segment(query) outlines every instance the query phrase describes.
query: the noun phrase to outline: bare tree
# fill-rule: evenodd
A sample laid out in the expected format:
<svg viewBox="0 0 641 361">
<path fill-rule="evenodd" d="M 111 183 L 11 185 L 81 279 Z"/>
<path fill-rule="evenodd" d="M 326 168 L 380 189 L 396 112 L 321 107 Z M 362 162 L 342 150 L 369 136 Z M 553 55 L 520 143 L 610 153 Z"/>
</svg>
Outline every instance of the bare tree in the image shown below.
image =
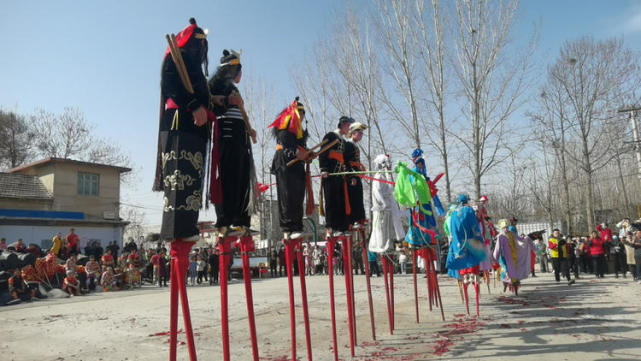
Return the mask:
<svg viewBox="0 0 641 361">
<path fill-rule="evenodd" d="M 34 134 L 29 128 L 25 120 L 24 116 L 19 115 L 14 112 L 7 112 L 0 110 L 0 166 L 12 168 L 16 167 L 23 163 L 31 157 L 31 145 Z"/>
<path fill-rule="evenodd" d="M 36 146 L 40 155 L 44 157 L 65 158 L 77 157 L 86 149 L 91 145 L 91 137 L 92 127 L 87 121 L 83 113 L 79 109 L 66 107 L 61 115 L 48 112 L 43 109 L 37 110 L 35 115 L 32 116 L 32 123 L 34 126 Z"/>
<path fill-rule="evenodd" d="M 518 55 L 508 53 L 509 36 L 518 2 L 498 0 L 491 1 L 475 0 L 457 0 L 456 5 L 456 16 L 457 22 L 455 39 L 453 41 L 456 56 L 454 69 L 466 109 L 464 114 L 469 120 L 469 124 L 463 124 L 463 132 L 451 132 L 466 148 L 469 156 L 467 160 L 468 167 L 472 174 L 476 196 L 480 197 L 482 176 L 510 155 L 505 146 L 505 136 L 509 134 L 508 121 L 513 113 L 521 104 L 520 98 L 529 69 L 529 56 L 534 46 L 531 42 L 529 50 Z"/>
<path fill-rule="evenodd" d="M 422 73 L 425 82 L 429 88 L 427 102 L 436 114 L 436 118 L 429 116 L 422 118 L 428 128 L 436 127 L 439 131 L 436 135 L 430 131 L 424 132 L 432 146 L 438 150 L 442 160 L 445 174 L 446 189 L 446 195 L 448 203 L 452 201 L 451 192 L 451 181 L 449 169 L 448 144 L 448 136 L 445 113 L 445 87 L 446 59 L 445 34 L 443 21 L 447 18 L 442 16 L 440 0 L 431 0 L 432 8 L 425 9 L 424 0 L 415 0 L 415 30 L 416 42 L 420 47 L 419 56 L 425 69 Z"/>
<path fill-rule="evenodd" d="M 623 47 L 623 40 L 613 39 L 597 41 L 587 36 L 576 41 L 564 43 L 556 62 L 550 68 L 548 73 L 559 85 L 568 101 L 567 113 L 572 125 L 571 130 L 576 137 L 579 147 L 579 153 L 566 152 L 570 159 L 579 166 L 585 178 L 583 190 L 585 197 L 585 208 L 588 230 L 594 229 L 594 172 L 608 163 L 612 158 L 612 145 L 604 131 L 608 123 L 614 121 L 617 107 L 621 106 L 619 98 L 622 94 L 630 94 L 639 87 L 638 64 L 635 53 Z"/>
<path fill-rule="evenodd" d="M 394 97 L 386 94 L 386 92 L 381 93 L 381 99 L 394 120 L 403 128 L 415 148 L 421 148 L 420 121 L 417 106 L 417 98 L 420 91 L 417 85 L 418 71 L 416 67 L 417 58 L 416 49 L 416 38 L 413 33 L 413 9 L 409 1 L 401 0 L 380 0 L 378 4 L 380 19 L 378 30 L 382 36 L 385 52 L 388 61 L 385 65 L 394 82 L 396 93 L 400 95 L 404 102 L 404 106 L 400 106 L 394 101 Z M 409 108 L 409 116 L 407 110 Z"/>
</svg>

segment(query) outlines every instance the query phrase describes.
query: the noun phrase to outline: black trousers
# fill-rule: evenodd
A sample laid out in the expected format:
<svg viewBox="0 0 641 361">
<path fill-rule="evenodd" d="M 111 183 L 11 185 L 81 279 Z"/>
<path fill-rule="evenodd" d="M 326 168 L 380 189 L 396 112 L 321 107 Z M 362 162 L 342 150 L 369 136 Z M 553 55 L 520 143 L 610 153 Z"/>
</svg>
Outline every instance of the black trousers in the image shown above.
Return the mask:
<svg viewBox="0 0 641 361">
<path fill-rule="evenodd" d="M 572 255 L 568 257 L 568 271 L 574 273 L 575 278 L 578 278 L 579 276 L 579 267 L 577 257 L 573 255 Z"/>
<path fill-rule="evenodd" d="M 304 205 L 306 180 L 305 170 L 303 161 L 289 167 L 285 166 L 274 170 L 277 186 L 277 193 L 279 205 L 280 224 L 282 232 L 298 232 L 303 230 Z"/>
<path fill-rule="evenodd" d="M 604 277 L 607 265 L 606 264 L 605 255 L 600 255 L 596 256 L 592 256 L 593 261 L 594 265 L 595 274 L 599 277 Z"/>
<path fill-rule="evenodd" d="M 364 204 L 363 193 L 363 186 L 361 178 L 357 177 L 351 177 L 347 179 L 348 185 L 348 192 L 350 205 L 351 209 L 351 213 L 349 217 L 349 223 L 352 224 L 366 219 Z M 356 179 L 356 184 L 351 186 L 352 179 Z"/>
<path fill-rule="evenodd" d="M 216 227 L 228 226 L 232 225 L 249 227 L 250 223 L 249 209 L 250 193 L 250 168 L 253 164 L 251 150 L 242 120 L 233 118 L 219 118 L 219 130 L 220 154 L 220 175 L 222 187 L 222 203 L 215 206 L 217 216 Z"/>
<path fill-rule="evenodd" d="M 552 263 L 554 272 L 555 280 L 559 283 L 561 274 L 569 281 L 570 279 L 570 273 L 569 271 L 567 259 L 553 258 L 552 259 Z"/>
<path fill-rule="evenodd" d="M 626 257 L 624 253 L 616 253 L 612 255 L 612 256 L 614 260 L 614 270 L 616 276 L 620 272 L 625 276 L 627 269 Z"/>
<path fill-rule="evenodd" d="M 345 186 L 346 188 L 346 179 L 342 176 L 330 176 L 323 179 L 321 183 L 323 190 L 326 225 L 329 228 L 336 231 L 347 231 L 349 227 L 350 221 L 346 212 L 346 202 L 350 201 L 346 197 Z"/>
</svg>

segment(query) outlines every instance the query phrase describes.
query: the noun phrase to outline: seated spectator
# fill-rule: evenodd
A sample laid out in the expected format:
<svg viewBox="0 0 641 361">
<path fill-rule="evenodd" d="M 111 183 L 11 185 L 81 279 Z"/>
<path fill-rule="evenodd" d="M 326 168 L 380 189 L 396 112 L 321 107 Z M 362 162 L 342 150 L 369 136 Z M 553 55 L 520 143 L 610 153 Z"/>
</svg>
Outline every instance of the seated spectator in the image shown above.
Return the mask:
<svg viewBox="0 0 641 361">
<path fill-rule="evenodd" d="M 26 252 L 26 247 L 24 244 L 22 239 L 18 239 L 17 243 L 15 247 L 15 251 L 18 252 L 22 253 Z"/>
<path fill-rule="evenodd" d="M 92 291 L 95 290 L 97 281 L 98 281 L 100 274 L 100 267 L 99 263 L 95 260 L 95 256 L 91 254 L 89 261 L 85 264 L 85 269 L 87 273 L 87 288 Z"/>
<path fill-rule="evenodd" d="M 116 280 L 113 269 L 111 266 L 103 266 L 103 274 L 102 272 L 100 283 L 103 288 L 104 292 L 116 290 L 118 289 L 116 285 Z"/>
<path fill-rule="evenodd" d="M 76 272 L 77 264 L 77 255 L 74 253 L 70 255 L 65 264 L 65 268 L 66 272 L 73 271 L 74 273 Z"/>
<path fill-rule="evenodd" d="M 8 246 L 6 242 L 6 240 L 5 238 L 1 238 L 0 241 L 0 251 L 7 250 Z"/>
<path fill-rule="evenodd" d="M 76 296 L 80 294 L 80 283 L 76 277 L 75 271 L 71 270 L 67 270 L 65 279 L 63 281 L 62 290 L 68 292 L 71 297 Z"/>
<path fill-rule="evenodd" d="M 104 266 L 113 267 L 114 265 L 114 258 L 113 258 L 111 249 L 107 248 L 106 253 L 102 256 L 101 261 L 102 264 L 104 268 Z"/>
<path fill-rule="evenodd" d="M 28 286 L 22 277 L 21 270 L 18 269 L 14 271 L 13 276 L 9 278 L 8 282 L 9 288 L 9 292 L 13 300 L 27 301 L 31 300 L 31 298 L 35 296 L 35 290 L 30 290 Z"/>
</svg>

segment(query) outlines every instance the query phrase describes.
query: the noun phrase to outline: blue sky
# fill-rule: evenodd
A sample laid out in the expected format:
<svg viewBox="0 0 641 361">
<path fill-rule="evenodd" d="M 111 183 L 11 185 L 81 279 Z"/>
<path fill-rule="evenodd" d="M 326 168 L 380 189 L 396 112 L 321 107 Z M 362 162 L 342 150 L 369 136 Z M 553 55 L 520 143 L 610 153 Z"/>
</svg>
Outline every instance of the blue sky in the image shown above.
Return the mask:
<svg viewBox="0 0 641 361">
<path fill-rule="evenodd" d="M 237 1 L 107 1 L 31 0 L 27 1 L 4 1 L 0 7 L 0 33 L 3 37 L 0 65 L 0 108 L 27 114 L 40 107 L 52 112 L 60 112 L 66 106 L 79 107 L 96 127 L 97 134 L 111 139 L 130 155 L 139 171 L 140 184 L 134 189 L 124 191 L 123 202 L 146 207 L 147 223 L 160 223 L 160 197 L 150 192 L 155 158 L 159 89 L 159 67 L 166 44 L 163 34 L 181 31 L 190 16 L 195 16 L 200 25 L 209 29 L 210 69 L 212 73 L 223 48 L 242 49 L 244 69 L 264 80 L 274 92 L 274 98 L 283 105 L 290 100 L 292 86 L 290 70 L 303 62 L 306 52 L 333 27 L 338 9 L 348 4 L 358 8 L 370 8 L 370 1 L 315 1 L 309 0 Z M 641 1 L 531 1 L 522 1 L 513 37 L 516 42 L 527 41 L 534 24 L 538 24 L 540 36 L 536 56 L 540 69 L 553 60 L 563 42 L 585 35 L 601 38 L 613 36 L 623 36 L 628 47 L 641 52 Z"/>
</svg>

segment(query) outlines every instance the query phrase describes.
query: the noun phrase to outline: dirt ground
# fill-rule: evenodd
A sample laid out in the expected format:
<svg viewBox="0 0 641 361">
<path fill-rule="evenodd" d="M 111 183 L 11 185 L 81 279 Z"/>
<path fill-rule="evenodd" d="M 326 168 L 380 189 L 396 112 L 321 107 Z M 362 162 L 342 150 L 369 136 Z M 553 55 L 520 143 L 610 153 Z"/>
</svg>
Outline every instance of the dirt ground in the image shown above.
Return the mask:
<svg viewBox="0 0 641 361">
<path fill-rule="evenodd" d="M 442 323 L 439 309 L 428 310 L 426 283 L 422 276 L 418 278 L 420 323 L 415 322 L 412 275 L 395 275 L 395 328 L 393 336 L 389 332 L 384 292 L 383 278 L 371 278 L 376 324 L 376 341 L 372 337 L 368 310 L 365 276 L 355 276 L 358 345 L 355 358 L 350 357 L 343 276 L 335 277 L 339 357 L 343 360 L 542 360 L 641 360 L 641 285 L 624 278 L 615 279 L 612 274 L 598 280 L 589 274 L 570 287 L 563 282 L 557 284 L 549 273 L 525 280 L 518 298 L 491 285 L 489 294 L 483 284 L 479 318 L 467 316 L 454 281 L 444 276 L 439 277 L 446 321 Z M 47 300 L 0 308 L 2 335 L 0 339 L 0 360 L 162 360 L 168 358 L 169 290 L 146 286 L 138 290 L 95 294 L 67 299 Z M 254 280 L 253 285 L 260 360 L 288 360 L 291 354 L 288 299 L 286 278 Z M 198 356 L 202 360 L 222 360 L 220 336 L 220 292 L 217 286 L 188 287 Z M 307 280 L 313 354 L 314 360 L 333 360 L 327 276 L 311 276 Z M 229 287 L 231 350 L 233 360 L 252 360 L 243 282 L 236 279 Z M 295 281 L 298 358 L 305 361 L 306 353 L 299 288 Z M 179 336 L 178 360 L 189 360 L 182 332 Z"/>
</svg>

